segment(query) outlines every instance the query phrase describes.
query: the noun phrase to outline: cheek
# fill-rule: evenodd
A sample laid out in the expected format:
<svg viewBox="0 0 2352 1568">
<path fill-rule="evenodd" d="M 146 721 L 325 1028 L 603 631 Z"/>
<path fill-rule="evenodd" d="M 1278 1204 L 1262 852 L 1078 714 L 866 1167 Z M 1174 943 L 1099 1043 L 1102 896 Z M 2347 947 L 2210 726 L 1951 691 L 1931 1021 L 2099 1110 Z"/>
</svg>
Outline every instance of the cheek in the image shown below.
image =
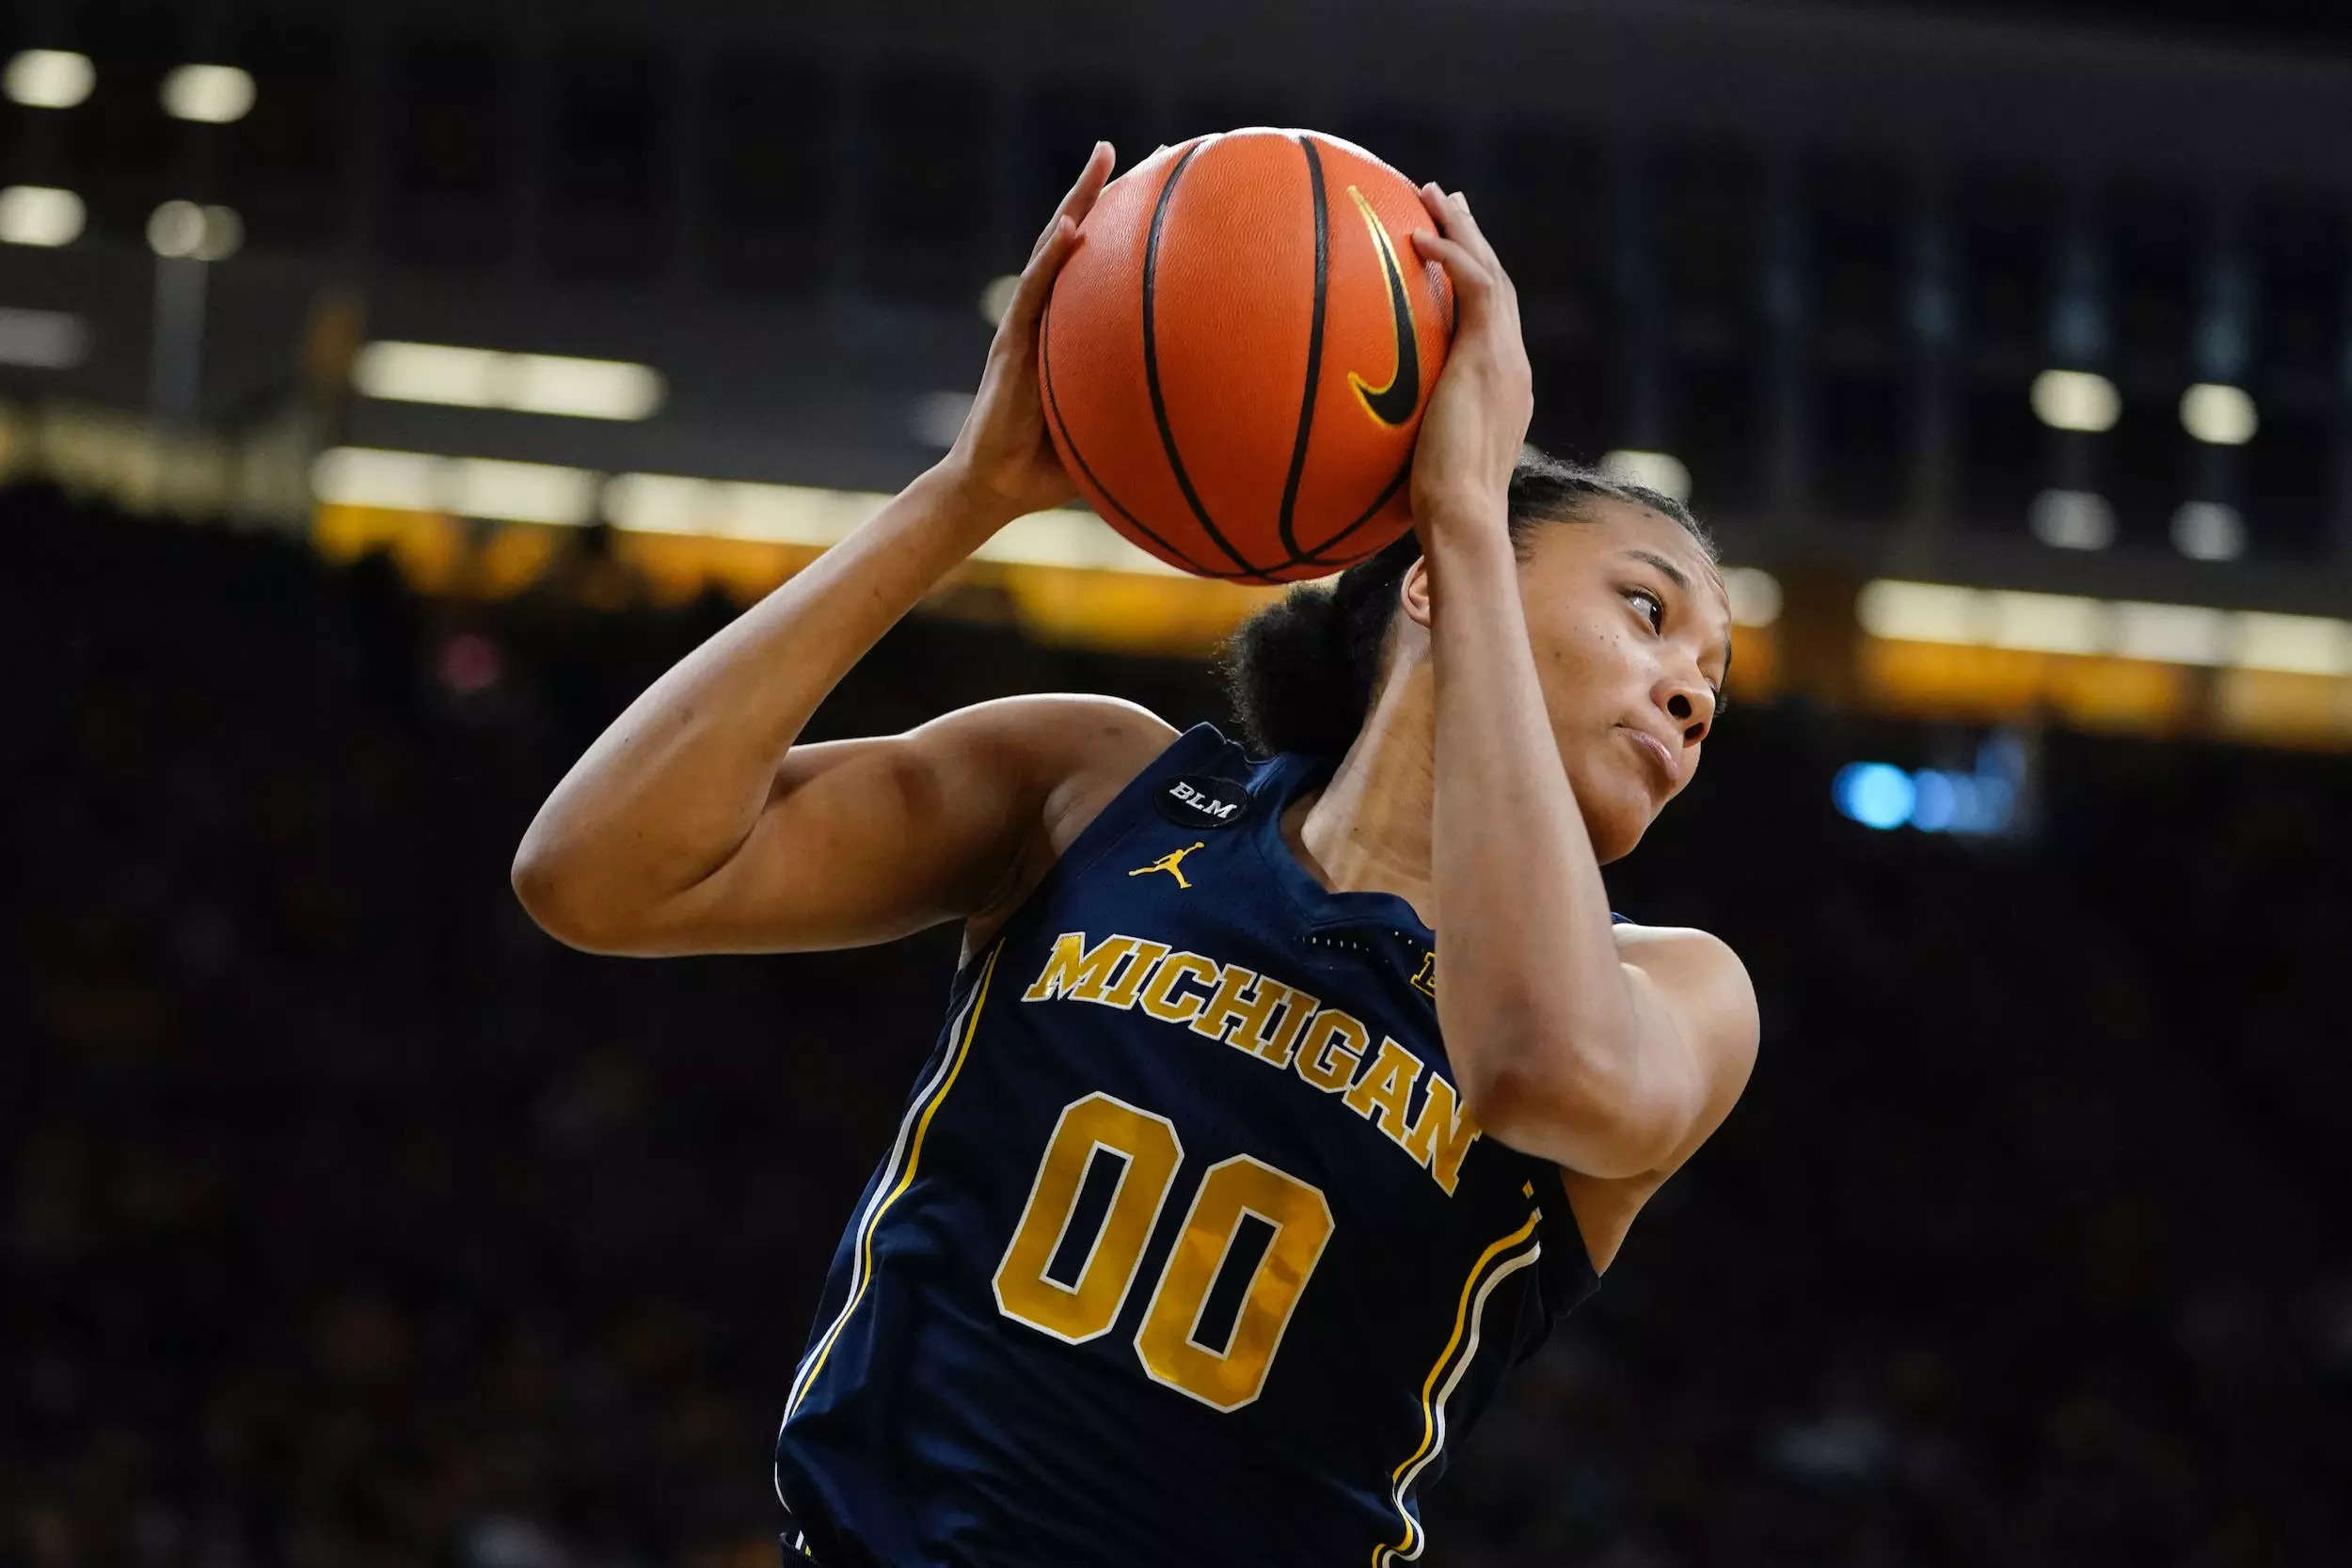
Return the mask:
<svg viewBox="0 0 2352 1568">
<path fill-rule="evenodd" d="M 1545 654 L 1538 665 L 1545 674 L 1555 709 L 1609 700 L 1618 687 L 1641 682 L 1640 652 L 1629 634 L 1604 625 L 1585 624 L 1563 628 L 1537 642 Z"/>
</svg>

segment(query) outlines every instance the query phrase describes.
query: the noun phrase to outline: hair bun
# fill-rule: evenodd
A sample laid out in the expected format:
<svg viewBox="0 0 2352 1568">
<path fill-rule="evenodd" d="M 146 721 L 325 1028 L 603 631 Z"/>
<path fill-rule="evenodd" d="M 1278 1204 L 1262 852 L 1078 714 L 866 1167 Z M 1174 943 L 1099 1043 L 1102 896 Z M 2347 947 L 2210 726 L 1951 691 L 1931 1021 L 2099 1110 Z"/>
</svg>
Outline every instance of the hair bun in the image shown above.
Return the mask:
<svg viewBox="0 0 2352 1568">
<path fill-rule="evenodd" d="M 1259 755 L 1291 752 L 1334 756 L 1345 753 L 1363 714 L 1361 700 L 1351 701 L 1353 681 L 1346 638 L 1341 629 L 1342 610 L 1332 588 L 1302 584 L 1249 618 L 1230 639 L 1224 656 L 1224 678 L 1231 703 L 1248 746 Z"/>
</svg>

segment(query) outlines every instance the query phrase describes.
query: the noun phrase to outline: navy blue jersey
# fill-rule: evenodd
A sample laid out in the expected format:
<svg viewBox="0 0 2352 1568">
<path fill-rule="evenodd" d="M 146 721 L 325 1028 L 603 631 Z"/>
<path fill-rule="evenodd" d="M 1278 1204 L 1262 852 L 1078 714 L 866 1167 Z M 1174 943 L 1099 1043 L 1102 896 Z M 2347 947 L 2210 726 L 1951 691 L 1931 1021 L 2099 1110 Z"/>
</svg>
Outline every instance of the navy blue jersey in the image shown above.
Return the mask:
<svg viewBox="0 0 2352 1568">
<path fill-rule="evenodd" d="M 1205 723 L 1177 738 L 1083 832 L 990 946 L 956 975 L 947 1024 L 834 1258 L 777 1444 L 777 1489 L 826 1568 L 1068 1564 L 1386 1564 L 1422 1553 L 1418 1498 L 1506 1370 L 1597 1285 L 1554 1166 L 1484 1137 L 1463 1105 L 1437 1030 L 1435 937 L 1401 897 L 1322 888 L 1282 839 L 1279 814 L 1331 766 L 1292 754 L 1259 763 Z"/>
</svg>

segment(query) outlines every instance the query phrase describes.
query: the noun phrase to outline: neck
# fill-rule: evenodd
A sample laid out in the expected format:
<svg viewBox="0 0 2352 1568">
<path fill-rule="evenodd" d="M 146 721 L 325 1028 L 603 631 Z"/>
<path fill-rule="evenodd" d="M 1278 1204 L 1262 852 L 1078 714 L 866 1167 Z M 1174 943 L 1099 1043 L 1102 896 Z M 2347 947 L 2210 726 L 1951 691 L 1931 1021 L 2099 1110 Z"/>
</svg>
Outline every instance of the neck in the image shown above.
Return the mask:
<svg viewBox="0 0 2352 1568">
<path fill-rule="evenodd" d="M 1438 927 L 1431 857 L 1431 817 L 1434 797 L 1434 715 L 1432 684 L 1426 663 L 1419 663 L 1385 682 L 1379 703 L 1337 769 L 1319 792 L 1300 797 L 1284 816 L 1284 835 L 1313 875 L 1332 891 L 1380 891 L 1402 896 L 1431 929 Z"/>
</svg>

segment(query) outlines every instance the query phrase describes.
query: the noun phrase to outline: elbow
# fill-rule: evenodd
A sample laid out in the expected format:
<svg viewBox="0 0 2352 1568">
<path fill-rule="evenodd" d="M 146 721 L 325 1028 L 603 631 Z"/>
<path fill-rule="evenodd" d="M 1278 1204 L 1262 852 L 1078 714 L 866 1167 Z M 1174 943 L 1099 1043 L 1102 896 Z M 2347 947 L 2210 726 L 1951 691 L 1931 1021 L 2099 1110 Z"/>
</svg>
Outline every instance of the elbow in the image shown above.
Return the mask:
<svg viewBox="0 0 2352 1568">
<path fill-rule="evenodd" d="M 574 860 L 526 835 L 510 867 L 510 884 L 519 904 L 543 932 L 568 946 L 590 953 L 611 954 L 628 951 L 625 936 L 597 915 L 594 901 L 580 895 L 580 879 Z"/>
</svg>

